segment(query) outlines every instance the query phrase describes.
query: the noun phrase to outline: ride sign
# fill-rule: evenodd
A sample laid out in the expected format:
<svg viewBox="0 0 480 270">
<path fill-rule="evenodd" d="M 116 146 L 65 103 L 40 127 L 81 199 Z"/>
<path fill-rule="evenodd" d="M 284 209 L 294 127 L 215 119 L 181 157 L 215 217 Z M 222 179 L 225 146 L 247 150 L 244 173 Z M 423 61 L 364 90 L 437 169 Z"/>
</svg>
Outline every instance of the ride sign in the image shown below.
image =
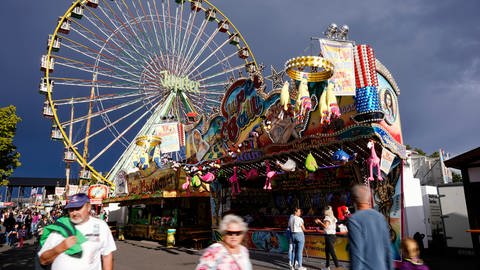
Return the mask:
<svg viewBox="0 0 480 270">
<path fill-rule="evenodd" d="M 163 79 L 161 76 L 160 81 L 161 85 L 164 87 L 174 91 L 182 91 L 195 93 L 199 93 L 199 91 L 200 83 L 195 81 L 190 80 L 187 76 L 181 77 L 171 74 L 166 70 L 160 72 L 161 75 L 163 75 Z"/>
</svg>

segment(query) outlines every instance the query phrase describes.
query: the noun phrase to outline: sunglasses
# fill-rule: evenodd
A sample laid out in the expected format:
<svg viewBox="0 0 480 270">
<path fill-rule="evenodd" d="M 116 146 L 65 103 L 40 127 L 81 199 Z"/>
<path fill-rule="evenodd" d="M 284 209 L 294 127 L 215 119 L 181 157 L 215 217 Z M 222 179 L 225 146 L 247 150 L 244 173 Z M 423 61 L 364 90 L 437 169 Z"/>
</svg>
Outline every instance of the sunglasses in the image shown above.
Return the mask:
<svg viewBox="0 0 480 270">
<path fill-rule="evenodd" d="M 229 236 L 234 236 L 232 235 L 239 236 L 243 234 L 243 231 L 226 231 L 226 232 L 225 234 Z"/>
</svg>

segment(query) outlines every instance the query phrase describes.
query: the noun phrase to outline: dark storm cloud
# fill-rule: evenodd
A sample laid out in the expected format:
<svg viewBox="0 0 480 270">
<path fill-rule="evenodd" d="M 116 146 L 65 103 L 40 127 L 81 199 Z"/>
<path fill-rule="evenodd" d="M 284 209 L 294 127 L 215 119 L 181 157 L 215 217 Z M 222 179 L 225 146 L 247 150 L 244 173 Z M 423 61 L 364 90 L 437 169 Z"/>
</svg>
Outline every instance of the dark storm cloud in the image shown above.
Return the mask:
<svg viewBox="0 0 480 270">
<path fill-rule="evenodd" d="M 265 73 L 269 74 L 271 64 L 280 70 L 286 60 L 292 57 L 311 53 L 312 47 L 318 51 L 318 45 L 309 38 L 313 36 L 320 36 L 330 22 L 350 25 L 350 38 L 358 43 L 369 43 L 375 50 L 376 56 L 393 74 L 401 90 L 400 100 L 400 110 L 405 143 L 422 148 L 429 154 L 441 147 L 450 152 L 457 153 L 479 146 L 478 136 L 480 129 L 478 118 L 480 114 L 480 60 L 478 52 L 480 45 L 480 20 L 478 14 L 480 2 L 475 0 L 465 1 L 451 0 L 429 1 L 383 1 L 257 0 L 211 0 L 235 25 L 247 41 L 259 62 L 264 63 L 266 67 Z M 38 70 L 40 55 L 44 53 L 47 36 L 54 30 L 56 18 L 64 13 L 71 1 L 46 0 L 42 1 L 6 1 L 0 10 L 2 43 L 1 57 L 4 63 L 1 68 L 3 79 L 0 106 L 15 104 L 23 121 L 19 126 L 16 142 L 22 155 L 23 166 L 17 171 L 16 175 L 62 176 L 61 145 L 49 141 L 49 122 L 41 117 L 42 97 L 37 94 L 38 82 L 41 74 Z"/>
</svg>

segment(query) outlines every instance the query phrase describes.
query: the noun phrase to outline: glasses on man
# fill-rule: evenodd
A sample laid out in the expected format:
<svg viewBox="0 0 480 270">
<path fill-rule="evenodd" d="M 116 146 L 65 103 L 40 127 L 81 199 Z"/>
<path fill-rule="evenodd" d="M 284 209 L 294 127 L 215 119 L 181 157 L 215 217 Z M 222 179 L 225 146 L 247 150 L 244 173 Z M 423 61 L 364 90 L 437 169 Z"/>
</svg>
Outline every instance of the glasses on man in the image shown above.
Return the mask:
<svg viewBox="0 0 480 270">
<path fill-rule="evenodd" d="M 225 234 L 229 236 L 235 236 L 233 235 L 238 236 L 239 236 L 243 234 L 243 231 L 226 231 L 226 232 Z"/>
</svg>

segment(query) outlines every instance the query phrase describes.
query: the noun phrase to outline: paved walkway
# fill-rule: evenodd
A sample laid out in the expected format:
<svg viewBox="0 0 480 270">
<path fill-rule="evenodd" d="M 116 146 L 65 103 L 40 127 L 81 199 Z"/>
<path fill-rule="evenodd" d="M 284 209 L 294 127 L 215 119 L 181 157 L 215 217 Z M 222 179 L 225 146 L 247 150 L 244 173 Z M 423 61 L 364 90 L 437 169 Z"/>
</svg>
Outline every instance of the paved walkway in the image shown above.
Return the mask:
<svg viewBox="0 0 480 270">
<path fill-rule="evenodd" d="M 202 251 L 185 248 L 167 248 L 154 242 L 148 241 L 138 241 L 129 240 L 125 241 L 116 241 L 118 250 L 114 254 L 114 270 L 146 269 L 179 270 L 194 270 Z M 432 251 L 426 251 L 424 259 L 431 270 L 455 269 L 462 270 L 476 270 L 480 269 L 480 259 L 470 256 L 455 256 L 446 251 Z M 26 270 L 33 269 L 33 260 L 35 253 L 32 239 L 25 243 L 25 248 L 12 248 L 4 245 L 0 245 L 0 270 Z M 250 254 L 252 259 L 253 269 L 257 270 L 278 269 L 288 269 L 287 264 L 288 260 L 286 255 L 274 255 L 252 250 Z M 324 260 L 315 258 L 304 257 L 304 266 L 308 269 L 321 269 L 324 265 Z M 349 266 L 342 262 L 342 266 Z"/>
</svg>

